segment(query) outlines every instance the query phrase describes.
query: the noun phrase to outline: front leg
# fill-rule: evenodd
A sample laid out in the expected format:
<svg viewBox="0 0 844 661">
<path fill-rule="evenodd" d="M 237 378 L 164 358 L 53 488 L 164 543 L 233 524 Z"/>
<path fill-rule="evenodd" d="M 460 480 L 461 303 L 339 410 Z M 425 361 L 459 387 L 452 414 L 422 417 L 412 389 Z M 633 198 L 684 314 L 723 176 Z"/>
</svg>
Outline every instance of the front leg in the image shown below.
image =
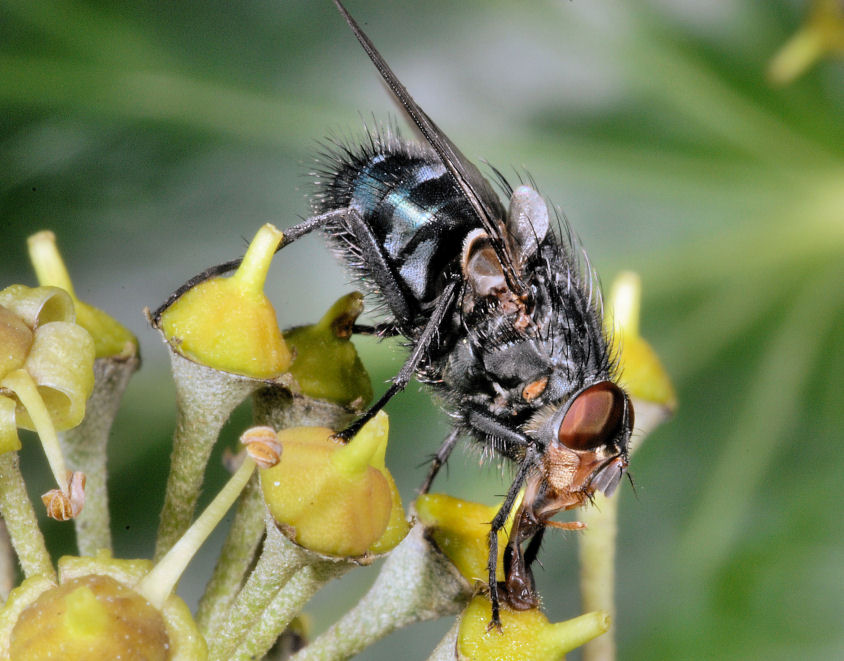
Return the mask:
<svg viewBox="0 0 844 661">
<path fill-rule="evenodd" d="M 199 284 L 214 277 L 220 276 L 235 270 L 241 265 L 243 258 L 241 257 L 209 268 L 190 279 L 174 291 L 152 315 L 153 324 L 158 326 L 162 314 L 178 299 L 188 291 Z M 283 236 L 276 250 L 276 253 L 291 243 L 314 230 L 324 226 L 331 222 L 346 218 L 349 209 L 343 208 L 311 217 L 283 231 Z"/>
<path fill-rule="evenodd" d="M 530 474 L 535 468 L 538 458 L 537 453 L 533 446 L 528 446 L 517 473 L 499 510 L 491 523 L 488 541 L 489 546 L 488 567 L 489 586 L 492 612 L 488 629 L 496 628 L 500 630 L 501 626 L 500 617 L 500 603 L 497 580 L 498 550 L 498 533 L 504 526 L 519 492 Z M 511 530 L 511 535 L 519 535 L 519 530 Z"/>
<path fill-rule="evenodd" d="M 427 350 L 440 328 L 443 321 L 454 303 L 458 286 L 460 282 L 459 278 L 454 278 L 445 286 L 425 327 L 416 342 L 410 355 L 392 382 L 389 388 L 375 404 L 345 429 L 334 435 L 338 440 L 348 441 L 370 420 L 380 411 L 393 396 L 404 389 L 425 355 Z"/>
</svg>

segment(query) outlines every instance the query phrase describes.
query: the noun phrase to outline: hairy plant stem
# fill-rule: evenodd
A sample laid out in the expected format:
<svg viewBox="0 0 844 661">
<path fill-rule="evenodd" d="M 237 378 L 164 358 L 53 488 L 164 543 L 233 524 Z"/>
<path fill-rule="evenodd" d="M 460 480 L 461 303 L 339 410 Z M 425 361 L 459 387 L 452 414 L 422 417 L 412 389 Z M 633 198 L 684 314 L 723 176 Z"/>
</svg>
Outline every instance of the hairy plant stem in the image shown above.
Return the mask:
<svg viewBox="0 0 844 661">
<path fill-rule="evenodd" d="M 38 526 L 37 518 L 27 493 L 25 484 L 19 468 L 19 456 L 15 450 L 0 455 L 0 513 L 4 520 L 25 577 L 41 575 L 55 582 L 56 574 L 42 534 Z"/>
<path fill-rule="evenodd" d="M 0 602 L 5 602 L 14 586 L 16 575 L 16 569 L 14 549 L 12 545 L 8 530 L 4 520 L 0 517 Z"/>
<path fill-rule="evenodd" d="M 292 576 L 309 562 L 313 561 L 311 553 L 289 541 L 276 527 L 270 516 L 265 519 L 266 535 L 261 553 L 256 565 L 228 611 L 225 621 L 209 642 L 209 660 L 228 661 L 237 646 L 252 624 L 261 618 L 264 611 L 282 587 L 290 580 Z"/>
<path fill-rule="evenodd" d="M 373 586 L 357 605 L 309 645 L 293 657 L 296 661 L 327 659 L 337 660 L 348 659 L 395 630 L 413 623 L 457 613 L 464 607 L 471 595 L 471 589 L 456 569 L 427 539 L 423 525 L 417 524 L 405 538 L 388 556 Z"/>
<path fill-rule="evenodd" d="M 171 347 L 170 354 L 177 395 L 178 417 L 173 442 L 170 469 L 158 532 L 154 559 L 159 560 L 188 528 L 194 513 L 209 456 L 223 425 L 237 405 L 265 382 L 252 378 L 221 371 L 194 362 L 180 355 Z"/>
<path fill-rule="evenodd" d="M 258 474 L 255 473 L 246 487 L 238 502 L 236 513 L 211 578 L 199 603 L 196 619 L 197 625 L 202 633 L 207 639 L 222 626 L 227 611 L 231 605 L 252 563 L 262 538 L 265 527 L 264 519 L 265 509 Z"/>
<path fill-rule="evenodd" d="M 84 472 L 86 476 L 86 503 L 79 515 L 74 518 L 79 554 L 92 556 L 100 549 L 112 550 L 107 487 L 107 445 L 111 427 L 120 405 L 123 394 L 131 376 L 138 367 L 140 362 L 136 354 L 128 357 L 99 358 L 94 362 L 95 385 L 87 404 L 85 417 L 80 425 L 58 435 L 70 470 Z"/>
<path fill-rule="evenodd" d="M 270 648 L 283 630 L 310 600 L 317 591 L 330 581 L 341 576 L 357 564 L 352 561 L 343 559 L 333 560 L 323 559 L 303 567 L 288 583 L 279 590 L 250 629 L 230 658 L 233 661 L 249 661 L 262 658 Z"/>
</svg>

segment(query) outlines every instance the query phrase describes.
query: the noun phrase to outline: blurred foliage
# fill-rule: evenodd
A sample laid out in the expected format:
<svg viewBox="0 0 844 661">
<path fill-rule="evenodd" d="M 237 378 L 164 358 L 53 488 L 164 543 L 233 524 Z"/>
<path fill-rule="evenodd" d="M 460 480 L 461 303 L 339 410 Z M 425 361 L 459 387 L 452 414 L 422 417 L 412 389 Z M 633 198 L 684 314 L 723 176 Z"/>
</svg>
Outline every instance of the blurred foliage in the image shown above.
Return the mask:
<svg viewBox="0 0 844 661">
<path fill-rule="evenodd" d="M 523 163 L 575 226 L 605 280 L 622 267 L 640 271 L 644 285 L 642 334 L 657 348 L 677 382 L 679 416 L 642 447 L 632 466 L 638 494 L 622 494 L 618 637 L 622 659 L 844 658 L 840 612 L 844 597 L 844 527 L 842 523 L 844 320 L 844 64 L 824 59 L 789 86 L 774 89 L 765 79 L 768 62 L 807 16 L 807 3 L 787 0 L 690 0 L 383 3 L 349 0 L 349 7 L 416 98 L 471 158 L 481 154 L 507 172 Z M 111 484 L 117 549 L 125 555 L 149 555 L 161 501 L 174 407 L 163 351 L 141 317 L 142 306 L 156 307 L 179 283 L 207 266 L 241 254 L 247 237 L 267 219 L 283 227 L 307 213 L 308 166 L 323 136 L 359 134 L 363 116 L 384 119 L 392 109 L 373 69 L 328 1 L 88 2 L 0 0 L 0 283 L 35 282 L 25 258 L 25 237 L 42 227 L 55 230 L 81 298 L 109 311 L 141 337 L 145 367 L 130 387 L 113 435 Z M 284 326 L 314 321 L 344 289 L 345 276 L 315 238 L 286 250 L 273 269 L 271 294 Z M 406 498 L 422 479 L 420 464 L 445 434 L 445 425 L 426 395 L 413 387 L 389 406 L 394 437 L 388 461 Z M 538 579 L 551 620 L 577 614 L 574 536 L 551 536 Z M 473 456 L 453 460 L 443 489 L 492 503 L 505 487 L 495 467 L 478 470 Z M 395 658 L 397 646 L 423 659 L 443 623 L 403 631 L 366 652 L 365 658 Z M 377 385 L 397 370 L 402 353 L 368 340 L 358 342 Z M 317 629 L 354 602 L 361 577 L 355 574 L 329 597 L 317 600 Z M 186 576 L 182 592 L 190 599 L 199 591 L 210 558 Z M 68 550 L 70 529 L 45 523 L 52 548 Z M 31 448 L 23 458 L 24 470 L 40 471 L 44 460 Z M 209 493 L 225 474 L 216 463 L 209 476 Z M 244 410 L 229 424 L 235 434 L 249 416 Z M 46 479 L 30 473 L 34 493 Z"/>
</svg>

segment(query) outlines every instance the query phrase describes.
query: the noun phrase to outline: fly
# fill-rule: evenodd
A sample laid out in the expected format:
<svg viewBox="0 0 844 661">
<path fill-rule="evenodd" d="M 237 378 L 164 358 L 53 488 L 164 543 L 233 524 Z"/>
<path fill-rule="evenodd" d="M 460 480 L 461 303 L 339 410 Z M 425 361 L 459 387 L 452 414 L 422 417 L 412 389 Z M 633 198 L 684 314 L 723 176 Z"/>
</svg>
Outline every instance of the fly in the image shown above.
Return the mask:
<svg viewBox="0 0 844 661">
<path fill-rule="evenodd" d="M 492 186 L 417 104 L 339 0 L 333 1 L 392 93 L 425 140 L 420 144 L 401 139 L 394 129 L 371 129 L 362 144 L 337 144 L 323 155 L 310 218 L 286 231 L 279 249 L 319 228 L 336 254 L 384 306 L 390 318 L 376 327 L 355 326 L 355 331 L 402 336 L 410 342 L 410 354 L 382 397 L 337 437 L 348 440 L 415 376 L 438 394 L 454 425 L 435 457 L 421 491 L 426 491 L 460 438 L 468 437 L 488 451 L 513 461 L 518 467 L 500 509 L 490 524 L 488 570 L 493 625 L 499 626 L 500 600 L 519 610 L 539 605 L 531 568 L 546 527 L 581 528 L 583 524 L 552 522 L 554 514 L 587 504 L 596 492 L 612 495 L 626 471 L 634 413 L 630 399 L 617 383 L 617 371 L 603 326 L 600 294 L 591 270 L 581 267 L 580 248 L 566 228 L 560 237 L 552 230 L 546 201 L 531 186 L 510 187 L 500 176 L 507 199 L 506 208 Z M 503 557 L 505 581 L 496 583 L 498 531 L 503 527 L 521 490 L 525 489 Z M 174 293 L 162 309 L 197 282 L 236 267 L 239 260 L 207 270 Z"/>
</svg>

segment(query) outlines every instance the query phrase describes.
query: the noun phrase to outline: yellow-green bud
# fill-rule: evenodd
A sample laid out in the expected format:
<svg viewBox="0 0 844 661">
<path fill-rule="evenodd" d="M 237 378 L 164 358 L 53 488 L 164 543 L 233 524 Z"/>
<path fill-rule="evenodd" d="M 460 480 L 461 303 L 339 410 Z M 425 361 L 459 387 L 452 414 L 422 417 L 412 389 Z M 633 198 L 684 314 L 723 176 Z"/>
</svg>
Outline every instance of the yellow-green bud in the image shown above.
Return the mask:
<svg viewBox="0 0 844 661">
<path fill-rule="evenodd" d="M 12 632 L 9 648 L 9 661 L 40 661 L 50 659 L 120 659 L 144 661 L 166 660 L 170 658 L 167 630 L 161 613 L 150 605 L 147 600 L 109 576 L 90 575 L 72 580 L 44 593 L 31 605 L 21 613 Z"/>
<path fill-rule="evenodd" d="M 428 529 L 430 535 L 439 548 L 470 583 L 477 582 L 485 583 L 488 579 L 488 538 L 490 530 L 490 523 L 498 512 L 499 506 L 488 506 L 455 498 L 444 494 L 423 494 L 416 499 L 415 507 L 418 518 Z M 504 569 L 503 554 L 515 514 L 521 500 L 521 494 L 511 510 L 511 514 L 504 527 L 499 533 L 497 576 L 498 581 L 504 581 Z"/>
<path fill-rule="evenodd" d="M 491 615 L 491 603 L 487 597 L 475 596 L 463 614 L 458 634 L 457 657 L 460 661 L 554 661 L 563 659 L 566 653 L 604 633 L 610 628 L 609 615 L 600 611 L 593 612 L 559 623 L 550 623 L 542 612 L 537 609 L 517 611 L 503 605 L 500 613 L 501 631 L 489 626 Z"/>
<path fill-rule="evenodd" d="M 332 439 L 333 431 L 327 428 L 305 427 L 285 429 L 277 435 L 283 448 L 281 460 L 275 467 L 261 471 L 261 482 L 266 502 L 276 522 L 282 527 L 291 529 L 294 541 L 311 550 L 331 556 L 352 557 L 387 550 L 399 542 L 407 528 L 396 520 L 402 518 L 400 501 L 389 473 L 382 464 L 387 440 L 387 416 L 382 411 L 372 420 L 346 445 Z"/>
<path fill-rule="evenodd" d="M 272 256 L 283 235 L 279 230 L 268 224 L 260 229 L 250 246 L 239 269 L 229 278 L 218 277 L 207 280 L 190 289 L 161 314 L 160 325 L 166 337 L 177 350 L 195 361 L 213 368 L 257 378 L 272 378 L 286 371 L 291 361 L 291 354 L 279 330 L 274 309 L 263 292 L 263 287 Z"/>
<path fill-rule="evenodd" d="M 336 301 L 320 321 L 315 324 L 288 329 L 284 334 L 285 339 L 296 353 L 290 371 L 299 385 L 303 394 L 313 398 L 327 400 L 345 406 L 353 403 L 360 409 L 371 400 L 373 393 L 370 379 L 358 356 L 355 346 L 351 341 L 352 326 L 363 309 L 363 295 L 359 292 L 352 292 Z"/>
</svg>

